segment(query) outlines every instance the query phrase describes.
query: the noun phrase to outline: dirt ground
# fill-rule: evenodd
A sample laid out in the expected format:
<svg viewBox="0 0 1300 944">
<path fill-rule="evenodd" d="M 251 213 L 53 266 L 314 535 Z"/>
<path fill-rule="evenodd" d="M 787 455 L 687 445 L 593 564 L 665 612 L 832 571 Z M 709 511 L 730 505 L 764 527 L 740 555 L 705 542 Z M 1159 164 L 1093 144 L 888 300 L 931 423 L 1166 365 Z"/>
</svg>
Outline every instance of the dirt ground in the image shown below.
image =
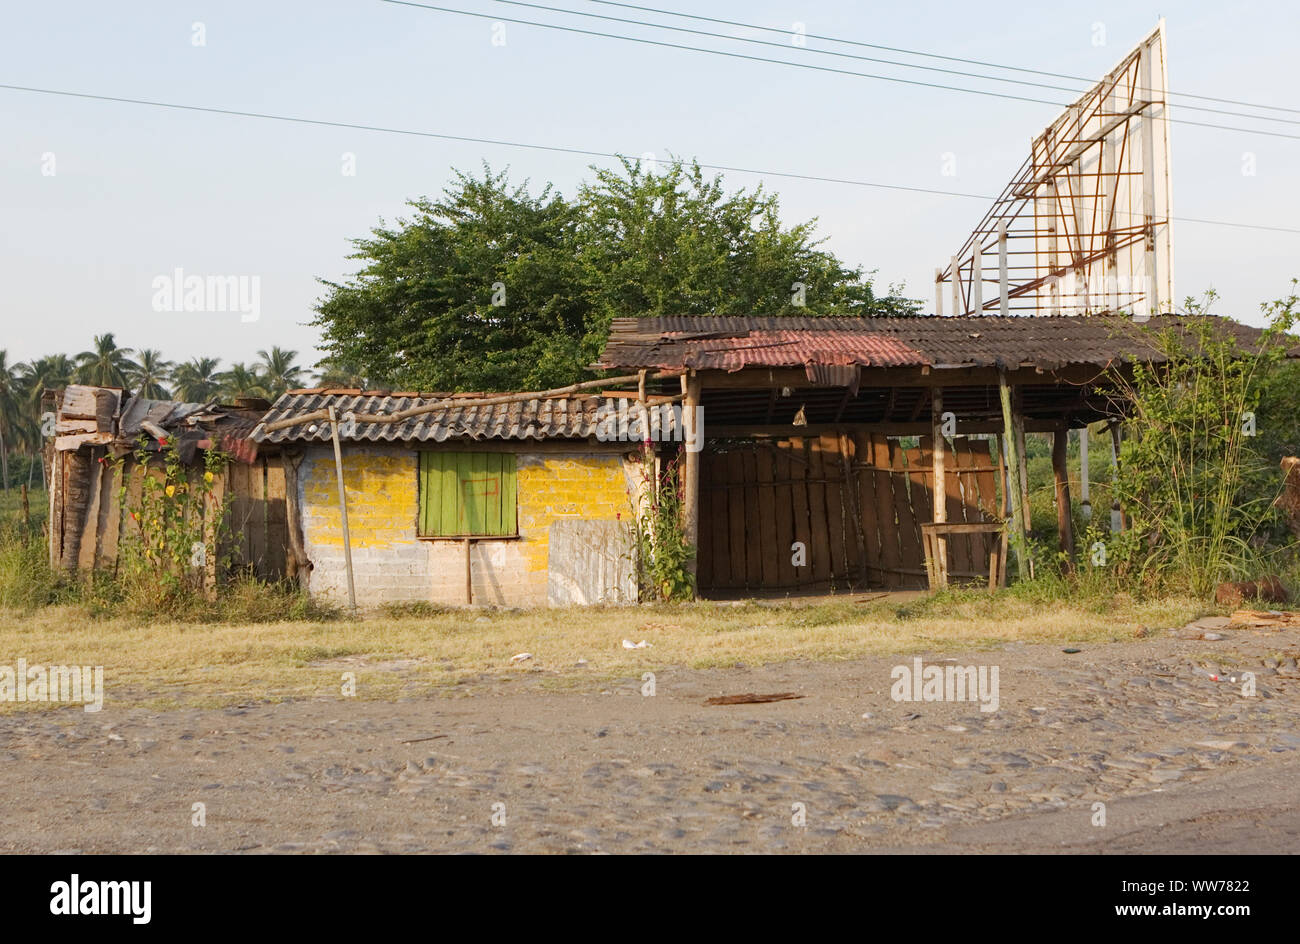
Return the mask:
<svg viewBox="0 0 1300 944">
<path fill-rule="evenodd" d="M 1070 654 L 1057 645 L 1010 644 L 996 650 L 925 653 L 925 664 L 998 667 L 999 705 L 986 713 L 976 702 L 894 701 L 891 670 L 912 663 L 912 655 L 746 668 L 659 671 L 652 681 L 599 682 L 559 692 L 529 681 L 480 685 L 473 694 L 425 695 L 388 702 L 336 696 L 222 709 L 65 708 L 0 715 L 0 849 L 9 852 L 468 852 L 841 852 L 1275 853 L 1300 851 L 1300 686 L 1299 629 L 1206 631 L 1201 626 L 1130 642 L 1087 644 Z M 707 706 L 709 696 L 793 691 L 804 697 L 765 704 Z M 1255 694 L 1210 675 L 1254 672 Z"/>
</svg>

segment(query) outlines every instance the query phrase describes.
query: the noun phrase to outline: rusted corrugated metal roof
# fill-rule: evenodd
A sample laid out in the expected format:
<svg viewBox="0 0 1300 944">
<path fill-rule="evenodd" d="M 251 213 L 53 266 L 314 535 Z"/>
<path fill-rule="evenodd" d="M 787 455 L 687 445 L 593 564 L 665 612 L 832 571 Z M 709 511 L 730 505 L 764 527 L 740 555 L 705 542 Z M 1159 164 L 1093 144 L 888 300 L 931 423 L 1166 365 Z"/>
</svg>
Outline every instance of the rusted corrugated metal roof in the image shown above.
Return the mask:
<svg viewBox="0 0 1300 944">
<path fill-rule="evenodd" d="M 688 368 L 736 371 L 749 367 L 805 367 L 811 375 L 828 366 L 853 365 L 864 367 L 1027 367 L 1055 369 L 1070 365 L 1104 366 L 1127 360 L 1159 361 L 1147 337 L 1151 329 L 1184 329 L 1194 318 L 1162 314 L 1140 324 L 1124 316 L 1053 317 L 941 316 L 856 318 L 695 316 L 613 319 L 609 341 L 597 365 L 606 368 Z M 1202 316 L 1247 345 L 1257 341 L 1261 331 L 1218 316 Z"/>
<path fill-rule="evenodd" d="M 425 395 L 307 391 L 292 391 L 280 397 L 252 433 L 256 442 L 328 442 L 331 436 L 328 422 L 308 423 L 266 433 L 264 425 L 280 420 L 300 416 L 333 406 L 340 421 L 341 438 L 354 442 L 428 441 L 441 442 L 449 438 L 477 440 L 539 440 L 547 438 L 586 438 L 595 434 L 601 398 L 595 396 L 547 398 L 483 406 L 462 407 L 454 404 L 395 423 L 360 422 L 346 423 L 347 413 L 386 415 L 456 397 L 467 399 L 466 395 L 431 394 Z"/>
</svg>

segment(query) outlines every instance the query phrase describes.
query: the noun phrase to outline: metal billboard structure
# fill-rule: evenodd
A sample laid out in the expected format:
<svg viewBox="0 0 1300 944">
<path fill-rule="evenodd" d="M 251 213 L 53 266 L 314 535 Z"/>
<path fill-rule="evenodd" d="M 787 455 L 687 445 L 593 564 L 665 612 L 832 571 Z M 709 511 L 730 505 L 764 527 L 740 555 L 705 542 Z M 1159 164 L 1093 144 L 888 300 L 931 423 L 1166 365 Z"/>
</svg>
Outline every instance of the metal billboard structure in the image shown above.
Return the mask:
<svg viewBox="0 0 1300 944">
<path fill-rule="evenodd" d="M 1138 319 L 1173 311 L 1170 155 L 1164 20 L 1157 28 L 1032 141 L 1030 156 L 947 265 L 936 270 L 936 314 L 1014 314 L 1082 315 L 1124 311 Z"/>
</svg>

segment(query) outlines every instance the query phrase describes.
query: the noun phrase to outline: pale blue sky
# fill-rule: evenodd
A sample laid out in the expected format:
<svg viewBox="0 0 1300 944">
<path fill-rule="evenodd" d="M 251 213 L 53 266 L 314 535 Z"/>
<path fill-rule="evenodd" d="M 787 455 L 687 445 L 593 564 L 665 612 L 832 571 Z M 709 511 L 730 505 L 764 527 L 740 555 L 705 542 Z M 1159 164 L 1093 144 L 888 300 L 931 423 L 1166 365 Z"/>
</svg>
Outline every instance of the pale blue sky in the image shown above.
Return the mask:
<svg viewBox="0 0 1300 944">
<path fill-rule="evenodd" d="M 672 153 L 713 163 L 993 194 L 1009 179 L 1056 108 L 806 71 L 507 24 L 504 47 L 492 45 L 492 22 L 364 0 L 320 2 L 5 2 L 0 44 L 0 82 L 607 151 Z M 351 271 L 348 240 L 401 213 L 406 198 L 440 191 L 452 166 L 476 170 L 482 160 L 571 194 L 591 160 L 571 155 L 175 111 L 0 90 L 0 344 L 15 359 L 87 348 L 94 333 L 112 329 L 122 345 L 157 347 L 174 360 L 200 355 L 250 361 L 259 347 L 290 346 L 315 362 L 311 306 L 321 292 L 316 277 L 338 279 Z M 647 5 L 817 33 L 1078 75 L 1099 76 L 1166 16 L 1171 89 L 1300 108 L 1296 85 L 1300 8 L 1282 2 L 862 3 L 641 1 Z M 816 216 L 833 252 L 932 304 L 932 270 L 957 248 L 985 208 L 977 201 L 772 178 L 787 223 Z M 1298 227 L 1300 141 L 1175 125 L 1172 134 L 1174 214 Z M 1259 324 L 1258 302 L 1281 295 L 1300 268 L 1300 235 L 1175 224 L 1175 283 L 1178 297 L 1216 287 L 1222 312 Z M 237 315 L 154 312 L 151 281 L 180 266 L 186 273 L 259 276 L 262 316 L 247 324 Z M 441 6 L 644 35 L 663 34 L 475 0 L 442 0 Z M 549 0 L 549 5 L 637 18 L 647 16 L 575 0 Z M 963 83 L 864 62 L 846 62 L 846 68 Z M 667 36 L 669 41 L 736 49 L 719 41 Z M 340 173 L 343 152 L 356 154 L 356 176 Z M 941 176 L 946 152 L 956 154 L 957 177 Z M 205 24 L 206 46 L 192 45 L 193 23 Z M 1256 176 L 1241 174 L 1245 152 L 1254 153 Z M 753 186 L 760 178 L 732 173 L 729 184 Z M 44 154 L 55 155 L 55 176 L 41 175 Z M 1105 24 L 1106 46 L 1093 45 L 1097 23 Z M 1300 125 L 1254 124 L 1300 135 Z M 1232 125 L 1237 118 L 1185 115 Z M 1032 98 L 1068 96 L 1021 89 Z"/>
</svg>

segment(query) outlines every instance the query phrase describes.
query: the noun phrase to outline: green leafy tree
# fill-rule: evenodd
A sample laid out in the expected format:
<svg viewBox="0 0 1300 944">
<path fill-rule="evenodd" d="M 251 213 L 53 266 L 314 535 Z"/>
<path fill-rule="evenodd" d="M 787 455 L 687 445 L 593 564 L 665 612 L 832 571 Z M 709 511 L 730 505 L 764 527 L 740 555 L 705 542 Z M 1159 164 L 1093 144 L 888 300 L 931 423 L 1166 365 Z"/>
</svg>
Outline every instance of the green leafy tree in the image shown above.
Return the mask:
<svg viewBox="0 0 1300 944">
<path fill-rule="evenodd" d="M 328 359 L 318 364 L 319 372 L 317 383 L 320 387 L 365 390 L 372 389 L 373 386 L 359 366 L 353 363 L 333 361 Z"/>
<path fill-rule="evenodd" d="M 159 351 L 152 349 L 141 349 L 127 369 L 127 378 L 132 388 L 138 395 L 147 399 L 164 400 L 170 398 L 170 394 L 164 385 L 169 379 L 174 363 L 164 359 Z"/>
<path fill-rule="evenodd" d="M 176 367 L 172 375 L 175 399 L 183 402 L 204 403 L 215 397 L 220 392 L 221 386 L 218 369 L 219 362 L 218 358 L 196 357 Z"/>
<path fill-rule="evenodd" d="M 569 202 L 548 186 L 535 195 L 486 168 L 481 179 L 459 173 L 440 199 L 411 201 L 413 216 L 353 242 L 360 271 L 347 283 L 323 282 L 328 291 L 316 308 L 329 358 L 401 387 L 431 390 L 493 390 L 560 386 L 589 376 L 587 367 L 603 347 L 611 318 L 620 315 L 705 314 L 915 314 L 918 305 L 893 294 L 878 299 L 862 270 L 844 266 L 814 238 L 815 221 L 783 228 L 776 198 L 761 191 L 726 193 L 719 178 L 706 178 L 698 166 L 675 162 L 659 173 L 626 161 L 620 171 L 602 171 Z"/>
<path fill-rule="evenodd" d="M 377 227 L 369 238 L 356 240 L 354 258 L 364 262 L 358 277 L 346 284 L 325 283 L 330 293 L 317 309 L 332 361 L 352 364 L 368 376 L 391 378 L 395 386 L 430 390 L 501 389 L 561 382 L 573 375 L 576 346 L 586 329 L 579 265 L 574 252 L 575 210 L 548 187 L 534 198 L 524 186 L 512 188 L 503 175 L 486 170 L 481 180 L 460 174 L 439 200 L 412 200 L 413 217 L 393 228 Z"/>
<path fill-rule="evenodd" d="M 133 365 L 130 356 L 133 352 L 131 348 L 118 348 L 113 332 L 94 336 L 93 348 L 77 355 L 76 380 L 81 383 L 94 385 L 126 388 Z"/>
</svg>

